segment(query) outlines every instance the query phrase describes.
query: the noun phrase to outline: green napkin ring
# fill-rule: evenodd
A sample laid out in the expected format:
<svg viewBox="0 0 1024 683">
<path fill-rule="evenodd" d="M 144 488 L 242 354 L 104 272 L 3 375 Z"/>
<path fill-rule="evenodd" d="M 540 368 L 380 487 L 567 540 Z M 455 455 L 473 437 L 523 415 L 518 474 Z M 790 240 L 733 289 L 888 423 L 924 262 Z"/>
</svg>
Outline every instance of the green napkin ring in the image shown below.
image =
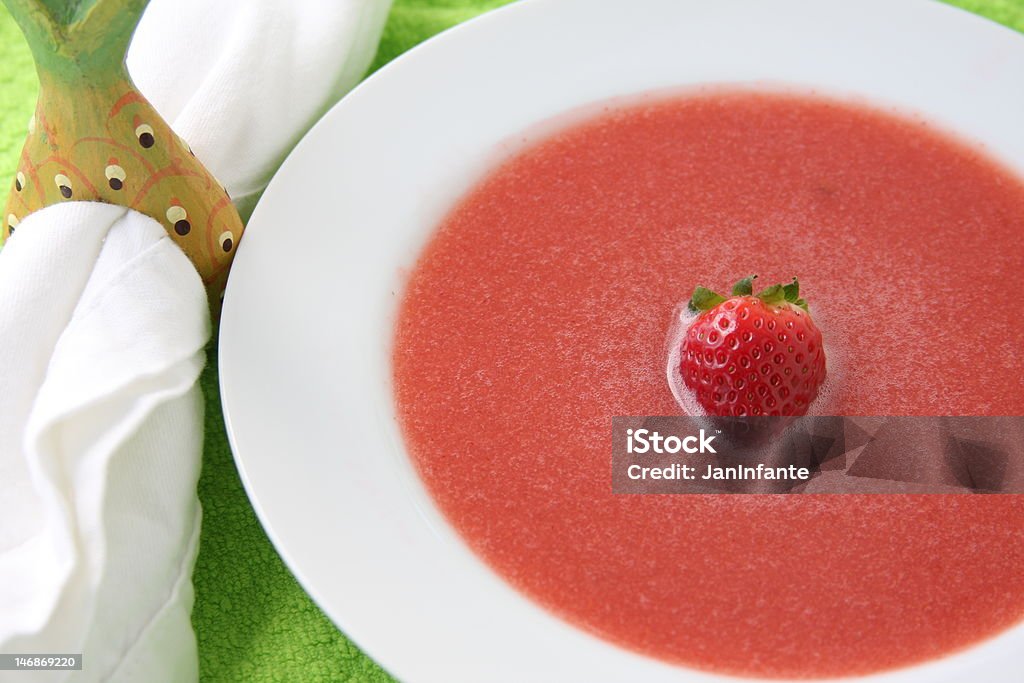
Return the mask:
<svg viewBox="0 0 1024 683">
<path fill-rule="evenodd" d="M 25 35 L 34 57 L 40 82 L 40 94 L 3 216 L 2 234 L 5 238 L 17 230 L 19 222 L 32 211 L 64 201 L 79 200 L 107 202 L 132 208 L 157 220 L 190 258 L 201 275 L 214 307 L 218 307 L 232 258 L 244 227 L 228 194 L 134 86 L 125 65 L 129 43 L 148 0 L 3 0 Z"/>
</svg>

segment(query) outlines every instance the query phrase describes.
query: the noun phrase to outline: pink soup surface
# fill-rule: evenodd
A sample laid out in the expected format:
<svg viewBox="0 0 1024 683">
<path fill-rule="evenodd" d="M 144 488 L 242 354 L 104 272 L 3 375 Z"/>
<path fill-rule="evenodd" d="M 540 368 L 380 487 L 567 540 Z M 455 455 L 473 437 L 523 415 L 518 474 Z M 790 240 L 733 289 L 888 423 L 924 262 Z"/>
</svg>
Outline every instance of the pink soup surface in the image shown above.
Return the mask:
<svg viewBox="0 0 1024 683">
<path fill-rule="evenodd" d="M 798 275 L 824 333 L 832 380 L 813 413 L 858 415 L 1024 415 L 1024 293 L 1024 183 L 980 152 L 915 119 L 817 97 L 719 90 L 611 108 L 533 144 L 493 170 L 459 202 L 429 241 L 411 275 L 399 310 L 394 351 L 394 384 L 400 421 L 409 452 L 436 503 L 470 546 L 508 582 L 558 615 L 622 646 L 675 663 L 737 675 L 804 678 L 860 674 L 908 665 L 952 653 L 1012 626 L 1024 618 L 1024 496 L 803 495 L 615 496 L 610 485 L 610 417 L 679 413 L 666 380 L 665 342 L 674 309 L 698 283 L 722 289 L 750 272 L 771 283 Z"/>
</svg>

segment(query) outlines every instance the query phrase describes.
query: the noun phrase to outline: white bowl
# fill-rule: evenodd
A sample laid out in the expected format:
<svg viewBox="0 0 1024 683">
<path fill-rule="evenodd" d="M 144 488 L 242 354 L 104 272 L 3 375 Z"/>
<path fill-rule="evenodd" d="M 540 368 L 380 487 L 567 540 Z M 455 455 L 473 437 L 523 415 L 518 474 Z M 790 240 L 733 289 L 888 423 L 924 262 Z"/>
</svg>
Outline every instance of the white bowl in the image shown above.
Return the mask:
<svg viewBox="0 0 1024 683">
<path fill-rule="evenodd" d="M 563 112 L 608 98 L 700 83 L 784 83 L 916 111 L 945 127 L 977 141 L 1024 173 L 1024 38 L 992 23 L 930 0 L 718 0 L 533 0 L 496 11 L 445 33 L 386 66 L 332 109 L 291 155 L 261 200 L 239 249 L 226 295 L 220 342 L 221 387 L 231 441 L 246 489 L 270 537 L 303 586 L 337 625 L 394 675 L 409 682 L 533 682 L 712 681 L 733 680 L 666 664 L 616 647 L 564 623 L 511 589 L 468 550 L 428 497 L 404 452 L 393 409 L 389 366 L 393 320 L 405 273 L 442 214 L 491 161 L 517 146 L 520 132 Z M 966 651 L 920 666 L 857 680 L 896 683 L 978 680 L 1000 683 L 1022 680 L 1023 626 Z"/>
</svg>

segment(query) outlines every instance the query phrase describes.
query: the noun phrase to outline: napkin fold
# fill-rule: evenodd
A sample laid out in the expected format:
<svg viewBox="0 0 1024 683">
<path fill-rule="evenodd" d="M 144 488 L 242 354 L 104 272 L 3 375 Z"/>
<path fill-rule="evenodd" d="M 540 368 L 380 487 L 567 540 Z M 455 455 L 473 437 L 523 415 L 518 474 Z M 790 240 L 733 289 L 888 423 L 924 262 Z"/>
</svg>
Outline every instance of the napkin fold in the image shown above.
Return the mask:
<svg viewBox="0 0 1024 683">
<path fill-rule="evenodd" d="M 372 60 L 390 5 L 390 0 L 156 0 L 152 0 L 136 32 L 128 54 L 128 68 L 138 88 L 228 190 L 245 216 L 287 154 L 320 116 L 358 82 Z"/>
<path fill-rule="evenodd" d="M 27 217 L 0 254 L 0 326 L 7 351 L 0 356 L 0 586 L 0 651 L 11 653 L 86 653 L 88 664 L 81 680 L 137 680 L 133 665 L 121 666 L 145 651 L 152 636 L 159 636 L 169 655 L 148 681 L 195 679 L 195 644 L 190 632 L 191 570 L 198 539 L 199 505 L 194 491 L 199 469 L 202 404 L 196 381 L 205 361 L 203 350 L 210 332 L 203 285 L 191 263 L 154 220 L 124 208 L 96 203 L 76 202 L 50 207 Z M 32 674 L 39 680 L 62 680 L 66 672 Z M 4 672 L 5 679 L 26 674 Z"/>
<path fill-rule="evenodd" d="M 202 397 L 196 384 L 210 332 L 204 289 L 193 266 L 157 222 L 125 207 L 70 201 L 26 216 L 0 253 L 0 551 L 0 653 L 84 653 L 83 672 L 0 672 L 0 680 L 75 681 L 190 681 L 198 677 L 195 639 L 191 628 L 192 572 L 198 540 L 200 512 L 196 491 L 202 439 Z M 285 155 L 324 110 L 357 81 L 371 60 L 389 5 L 386 0 L 217 0 L 153 0 L 142 20 L 129 54 L 129 69 L 138 86 L 245 210 L 250 208 Z"/>
</svg>

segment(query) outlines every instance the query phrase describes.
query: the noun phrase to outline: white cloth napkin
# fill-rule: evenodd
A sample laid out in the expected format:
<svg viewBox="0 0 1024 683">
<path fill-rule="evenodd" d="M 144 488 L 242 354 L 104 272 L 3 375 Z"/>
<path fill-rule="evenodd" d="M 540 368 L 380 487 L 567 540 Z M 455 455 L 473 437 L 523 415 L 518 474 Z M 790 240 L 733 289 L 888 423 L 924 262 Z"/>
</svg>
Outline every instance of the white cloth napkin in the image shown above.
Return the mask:
<svg viewBox="0 0 1024 683">
<path fill-rule="evenodd" d="M 0 681 L 175 681 L 194 681 L 198 676 L 195 639 L 189 622 L 192 600 L 191 572 L 198 544 L 199 508 L 196 492 L 202 437 L 202 403 L 197 383 L 210 330 L 204 290 L 191 264 L 155 221 L 130 210 L 96 203 L 68 202 L 26 216 L 0 255 L 0 653 L 84 653 L 83 672 L 0 673 Z M 357 81 L 371 60 L 390 2 L 384 0 L 153 0 L 138 29 L 129 57 L 129 69 L 140 88 L 238 201 L 251 205 L 288 151 L 320 114 Z"/>
<path fill-rule="evenodd" d="M 74 201 L 27 216 L 0 256 L 0 328 L 8 350 L 0 356 L 0 550 L 0 653 L 86 653 L 88 680 L 188 680 L 196 676 L 195 644 L 190 630 L 191 572 L 198 536 L 199 509 L 195 489 L 199 468 L 202 405 L 196 381 L 205 361 L 203 349 L 210 334 L 204 289 L 194 268 L 157 222 L 138 213 L 110 205 Z M 165 674 L 138 677 L 124 655 L 142 653 L 154 637 L 168 644 Z M 25 673 L 2 672 L 5 679 L 25 678 Z"/>
<path fill-rule="evenodd" d="M 391 0 L 152 0 L 133 40 L 127 62 L 136 85 L 220 181 L 243 210 L 261 192 L 286 155 L 315 121 L 362 77 L 374 55 Z"/>
</svg>

